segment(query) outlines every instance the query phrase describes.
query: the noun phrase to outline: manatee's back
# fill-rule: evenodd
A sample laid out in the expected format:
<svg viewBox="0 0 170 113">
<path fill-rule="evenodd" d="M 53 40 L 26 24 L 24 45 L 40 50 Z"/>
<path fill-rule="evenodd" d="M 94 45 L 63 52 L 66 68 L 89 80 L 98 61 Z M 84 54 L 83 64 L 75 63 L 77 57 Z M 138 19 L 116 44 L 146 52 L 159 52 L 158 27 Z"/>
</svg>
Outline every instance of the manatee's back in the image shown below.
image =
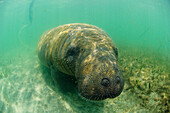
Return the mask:
<svg viewBox="0 0 170 113">
<path fill-rule="evenodd" d="M 45 32 L 41 37 L 38 43 L 38 56 L 41 62 L 45 65 L 50 68 L 57 69 L 67 74 L 68 74 L 63 68 L 62 70 L 62 66 L 60 61 L 61 61 L 59 57 L 61 55 L 59 55 L 61 51 L 60 50 L 62 43 L 62 42 L 65 38 L 67 34 L 68 33 L 62 33 L 68 28 L 64 26 L 59 26 L 57 27 Z"/>
<path fill-rule="evenodd" d="M 114 46 L 111 40 L 107 34 L 101 29 L 95 26 L 86 24 L 79 23 L 75 23 L 73 24 L 68 24 L 56 27 L 46 32 L 42 35 L 38 44 L 38 55 L 40 60 L 47 66 L 54 69 L 58 69 L 60 71 L 70 75 L 74 75 L 75 73 L 75 65 L 76 60 L 81 52 L 85 52 L 83 54 L 83 56 L 85 56 L 89 55 L 92 50 L 93 52 L 93 49 L 96 49 L 96 44 L 98 44 L 98 46 L 100 42 L 102 47 L 103 45 L 102 41 L 104 42 L 108 42 L 109 46 L 114 48 Z"/>
</svg>

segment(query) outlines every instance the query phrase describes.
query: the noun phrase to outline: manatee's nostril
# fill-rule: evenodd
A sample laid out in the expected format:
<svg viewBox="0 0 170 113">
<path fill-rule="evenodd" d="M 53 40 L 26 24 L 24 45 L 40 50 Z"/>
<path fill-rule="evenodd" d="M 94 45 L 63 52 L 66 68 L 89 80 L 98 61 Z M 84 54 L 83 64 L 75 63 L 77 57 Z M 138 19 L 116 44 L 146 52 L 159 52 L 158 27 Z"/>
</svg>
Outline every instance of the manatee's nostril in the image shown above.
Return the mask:
<svg viewBox="0 0 170 113">
<path fill-rule="evenodd" d="M 120 81 L 121 81 L 119 76 L 116 76 L 115 80 L 116 84 L 120 83 Z"/>
<path fill-rule="evenodd" d="M 110 85 L 110 81 L 109 78 L 104 78 L 101 80 L 101 84 L 106 87 L 108 87 Z"/>
</svg>

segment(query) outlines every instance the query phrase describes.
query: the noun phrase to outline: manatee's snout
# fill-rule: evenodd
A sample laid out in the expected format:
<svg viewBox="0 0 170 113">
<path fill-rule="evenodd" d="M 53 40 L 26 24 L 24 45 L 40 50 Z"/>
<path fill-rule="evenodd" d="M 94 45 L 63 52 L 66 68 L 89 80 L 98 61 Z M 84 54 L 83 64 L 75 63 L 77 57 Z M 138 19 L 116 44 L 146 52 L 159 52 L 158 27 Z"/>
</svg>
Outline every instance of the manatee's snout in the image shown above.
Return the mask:
<svg viewBox="0 0 170 113">
<path fill-rule="evenodd" d="M 105 77 L 101 80 L 101 84 L 107 91 L 107 88 L 111 87 L 112 83 L 110 82 L 113 82 L 113 87 L 114 93 L 111 93 L 115 96 L 116 96 L 120 94 L 122 90 L 123 84 L 123 82 L 119 76 L 116 76 L 114 80 L 112 81 L 109 77 Z M 107 95 L 109 95 L 110 92 L 109 91 Z"/>
<path fill-rule="evenodd" d="M 78 85 L 80 94 L 87 99 L 92 100 L 103 100 L 107 98 L 114 98 L 121 94 L 122 91 L 124 86 L 124 79 L 120 71 L 118 72 L 114 72 L 114 74 L 106 75 L 108 74 L 101 73 L 103 74 L 99 73 L 102 75 L 95 76 L 91 76 L 87 75 L 81 82 L 79 81 Z"/>
<path fill-rule="evenodd" d="M 105 78 L 101 79 L 101 84 L 105 93 L 104 96 L 105 94 L 105 98 L 114 98 L 121 94 L 122 91 L 124 86 L 124 80 L 122 74 L 121 76 L 119 75 L 120 76 L 116 76 L 114 77 L 116 78 L 112 79 L 108 77 L 103 77 Z"/>
</svg>

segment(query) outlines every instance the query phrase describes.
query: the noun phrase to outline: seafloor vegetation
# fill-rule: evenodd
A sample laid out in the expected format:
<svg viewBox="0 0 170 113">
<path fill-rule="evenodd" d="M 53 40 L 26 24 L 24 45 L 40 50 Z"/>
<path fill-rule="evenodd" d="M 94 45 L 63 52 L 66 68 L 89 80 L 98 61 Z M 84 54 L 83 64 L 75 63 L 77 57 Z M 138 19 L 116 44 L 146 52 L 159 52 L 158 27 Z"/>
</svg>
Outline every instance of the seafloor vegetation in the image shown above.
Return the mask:
<svg viewBox="0 0 170 113">
<path fill-rule="evenodd" d="M 142 100 L 140 103 L 140 105 L 153 112 L 159 112 L 161 113 L 166 112 L 170 112 L 170 64 L 168 64 L 169 60 L 168 58 L 161 56 L 158 55 L 160 54 L 153 54 L 148 52 L 144 54 L 145 53 L 135 53 L 135 55 L 127 52 L 124 52 L 122 56 L 120 57 L 119 62 L 125 78 L 126 83 L 125 88 L 126 89 L 123 90 L 132 92 L 137 98 Z"/>
<path fill-rule="evenodd" d="M 170 73 L 170 65 L 169 65 L 166 57 L 159 57 L 159 55 L 149 54 L 148 53 L 124 51 L 121 50 L 119 57 L 119 64 L 125 79 L 125 86 L 123 92 L 117 97 L 113 99 L 107 99 L 103 101 L 97 102 L 93 102 L 82 99 L 79 95 L 77 89 L 75 82 L 72 78 L 66 75 L 58 74 L 59 78 L 56 79 L 57 84 L 56 85 L 51 77 L 49 69 L 46 68 L 41 65 L 38 59 L 36 51 L 23 53 L 19 52 L 19 53 L 14 52 L 7 55 L 0 58 L 0 112 L 6 113 L 27 112 L 29 113 L 34 112 L 52 112 L 79 113 L 95 112 L 102 113 L 121 113 L 125 112 L 156 113 L 158 112 L 161 113 L 165 112 L 166 113 L 170 112 L 170 83 L 169 79 Z"/>
</svg>

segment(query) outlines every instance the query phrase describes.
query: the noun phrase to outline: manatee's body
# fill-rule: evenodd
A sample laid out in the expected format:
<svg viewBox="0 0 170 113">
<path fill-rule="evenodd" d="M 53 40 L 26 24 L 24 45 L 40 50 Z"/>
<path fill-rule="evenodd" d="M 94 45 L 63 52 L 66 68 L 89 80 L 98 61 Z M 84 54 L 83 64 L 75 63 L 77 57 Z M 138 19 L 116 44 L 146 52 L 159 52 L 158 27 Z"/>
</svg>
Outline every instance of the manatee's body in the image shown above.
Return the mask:
<svg viewBox="0 0 170 113">
<path fill-rule="evenodd" d="M 48 67 L 76 77 L 78 84 L 78 89 L 81 95 L 86 98 L 92 100 L 102 100 L 108 98 L 113 98 L 117 96 L 122 92 L 124 84 L 124 80 L 122 75 L 117 64 L 117 49 L 114 45 L 112 41 L 106 33 L 101 29 L 95 26 L 86 24 L 78 23 L 73 23 L 75 24 L 70 24 L 59 26 L 50 30 L 43 34 L 38 44 L 38 55 L 40 60 Z"/>
</svg>

